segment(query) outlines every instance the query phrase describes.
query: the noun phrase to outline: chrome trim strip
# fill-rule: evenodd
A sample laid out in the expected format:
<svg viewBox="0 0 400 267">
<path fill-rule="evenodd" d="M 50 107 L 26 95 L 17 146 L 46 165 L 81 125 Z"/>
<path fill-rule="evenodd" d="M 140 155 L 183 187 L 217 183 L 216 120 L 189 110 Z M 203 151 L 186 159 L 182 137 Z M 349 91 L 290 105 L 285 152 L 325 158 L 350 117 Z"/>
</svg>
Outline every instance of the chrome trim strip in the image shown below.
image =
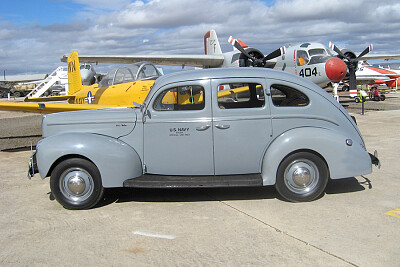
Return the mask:
<svg viewBox="0 0 400 267">
<path fill-rule="evenodd" d="M 319 117 L 303 116 L 282 116 L 280 117 L 272 117 L 273 121 L 275 119 L 306 119 L 319 120 L 327 122 L 333 124 L 337 126 L 339 126 L 339 124 L 333 121 L 323 118 Z"/>
<path fill-rule="evenodd" d="M 223 118 L 217 117 L 219 118 L 214 118 L 213 122 L 230 121 L 234 121 L 251 120 L 265 120 L 272 119 L 272 117 L 247 117 L 231 118 Z"/>
<path fill-rule="evenodd" d="M 175 121 L 171 120 L 165 121 L 163 120 L 153 121 L 148 120 L 144 123 L 147 124 L 164 123 L 197 123 L 212 122 L 212 120 L 210 119 L 195 119 L 193 120 L 177 120 Z"/>
<path fill-rule="evenodd" d="M 62 123 L 51 123 L 46 125 L 49 126 L 58 126 L 75 125 L 79 125 L 83 124 L 88 125 L 88 124 L 92 125 L 107 124 L 134 124 L 137 122 L 135 121 L 118 121 L 100 122 L 86 122 L 82 121 L 84 122 L 80 122 Z"/>
</svg>

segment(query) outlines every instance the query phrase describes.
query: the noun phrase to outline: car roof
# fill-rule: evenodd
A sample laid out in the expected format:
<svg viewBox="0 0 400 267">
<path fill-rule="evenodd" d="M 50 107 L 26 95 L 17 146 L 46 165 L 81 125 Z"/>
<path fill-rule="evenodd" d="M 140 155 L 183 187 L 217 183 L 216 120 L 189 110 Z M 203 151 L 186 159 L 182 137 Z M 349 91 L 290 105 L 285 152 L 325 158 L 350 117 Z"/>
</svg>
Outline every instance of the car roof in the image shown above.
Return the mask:
<svg viewBox="0 0 400 267">
<path fill-rule="evenodd" d="M 263 68 L 242 67 L 240 68 L 217 68 L 197 70 L 185 71 L 176 72 L 159 77 L 156 81 L 153 89 L 159 88 L 166 85 L 177 82 L 183 82 L 193 80 L 211 79 L 232 78 L 261 78 L 274 79 L 281 80 L 298 84 L 306 87 L 311 89 L 320 91 L 322 89 L 313 83 L 305 79 L 286 72 Z"/>
<path fill-rule="evenodd" d="M 157 79 L 149 92 L 148 97 L 152 95 L 162 87 L 173 83 L 207 79 L 240 78 L 259 78 L 272 79 L 278 81 L 279 80 L 299 85 L 318 94 L 338 108 L 344 110 L 343 106 L 340 104 L 330 95 L 323 89 L 314 83 L 306 79 L 287 72 L 265 68 L 243 67 L 238 68 L 215 68 L 175 72 L 162 76 Z"/>
</svg>

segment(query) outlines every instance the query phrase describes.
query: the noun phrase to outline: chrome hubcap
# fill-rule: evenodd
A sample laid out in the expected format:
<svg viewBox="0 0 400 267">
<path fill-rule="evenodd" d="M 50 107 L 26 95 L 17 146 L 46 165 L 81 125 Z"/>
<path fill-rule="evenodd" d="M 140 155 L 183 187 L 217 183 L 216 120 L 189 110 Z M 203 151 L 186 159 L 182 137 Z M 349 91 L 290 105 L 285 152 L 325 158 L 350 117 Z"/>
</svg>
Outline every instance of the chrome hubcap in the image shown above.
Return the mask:
<svg viewBox="0 0 400 267">
<path fill-rule="evenodd" d="M 292 192 L 300 194 L 304 194 L 313 190 L 316 186 L 318 182 L 319 178 L 319 173 L 318 168 L 315 163 L 309 160 L 305 159 L 299 159 L 289 164 L 285 170 L 284 179 L 286 185 Z"/>
<path fill-rule="evenodd" d="M 83 178 L 78 176 L 78 174 L 77 174 L 69 179 L 68 178 L 67 185 L 69 191 L 76 195 L 83 193 L 86 186 L 85 182 Z"/>
<path fill-rule="evenodd" d="M 88 172 L 83 169 L 79 168 L 70 168 L 62 173 L 60 180 L 60 189 L 62 194 L 68 199 L 74 202 L 78 203 L 83 201 L 87 199 L 93 192 L 93 180 L 91 176 Z"/>
</svg>

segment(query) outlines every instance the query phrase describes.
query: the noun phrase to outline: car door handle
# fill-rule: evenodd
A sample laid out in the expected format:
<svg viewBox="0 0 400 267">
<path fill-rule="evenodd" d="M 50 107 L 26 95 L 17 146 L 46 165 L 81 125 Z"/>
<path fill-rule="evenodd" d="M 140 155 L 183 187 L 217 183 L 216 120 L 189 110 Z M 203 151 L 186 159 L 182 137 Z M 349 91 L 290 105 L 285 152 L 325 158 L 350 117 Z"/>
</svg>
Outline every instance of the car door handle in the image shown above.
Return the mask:
<svg viewBox="0 0 400 267">
<path fill-rule="evenodd" d="M 205 126 L 196 127 L 196 130 L 199 131 L 204 131 L 211 127 L 211 125 L 203 125 Z"/>
<path fill-rule="evenodd" d="M 230 125 L 216 125 L 215 127 L 219 129 L 229 129 L 230 127 Z"/>
</svg>

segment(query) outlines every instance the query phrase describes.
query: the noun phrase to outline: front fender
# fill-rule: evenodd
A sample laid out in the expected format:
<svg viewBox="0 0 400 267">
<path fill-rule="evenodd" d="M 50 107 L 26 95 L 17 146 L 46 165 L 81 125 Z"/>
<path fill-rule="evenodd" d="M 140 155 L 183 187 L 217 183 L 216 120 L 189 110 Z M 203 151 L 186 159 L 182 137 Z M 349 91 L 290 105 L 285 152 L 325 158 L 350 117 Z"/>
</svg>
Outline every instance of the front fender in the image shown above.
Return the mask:
<svg viewBox="0 0 400 267">
<path fill-rule="evenodd" d="M 37 146 L 37 162 L 40 175 L 43 178 L 51 175 L 50 171 L 55 163 L 61 158 L 76 155 L 86 158 L 94 163 L 100 171 L 102 182 L 104 187 L 122 187 L 124 180 L 141 176 L 143 174 L 142 167 L 142 163 L 138 154 L 134 149 L 125 143 L 111 137 L 93 134 L 83 133 L 63 133 L 65 134 L 54 135 L 46 138 L 40 141 Z"/>
<path fill-rule="evenodd" d="M 358 139 L 351 136 L 346 136 L 346 133 L 323 128 L 307 127 L 303 127 L 290 130 L 277 137 L 268 148 L 264 156 L 262 164 L 263 185 L 271 185 L 275 184 L 277 171 L 280 164 L 285 157 L 294 152 L 299 151 L 311 151 L 319 155 L 324 159 L 328 166 L 331 179 L 345 178 L 367 174 L 372 172 L 372 166 L 370 156 L 363 146 L 356 141 Z M 352 146 L 346 145 L 346 139 L 351 139 L 353 142 Z"/>
</svg>

